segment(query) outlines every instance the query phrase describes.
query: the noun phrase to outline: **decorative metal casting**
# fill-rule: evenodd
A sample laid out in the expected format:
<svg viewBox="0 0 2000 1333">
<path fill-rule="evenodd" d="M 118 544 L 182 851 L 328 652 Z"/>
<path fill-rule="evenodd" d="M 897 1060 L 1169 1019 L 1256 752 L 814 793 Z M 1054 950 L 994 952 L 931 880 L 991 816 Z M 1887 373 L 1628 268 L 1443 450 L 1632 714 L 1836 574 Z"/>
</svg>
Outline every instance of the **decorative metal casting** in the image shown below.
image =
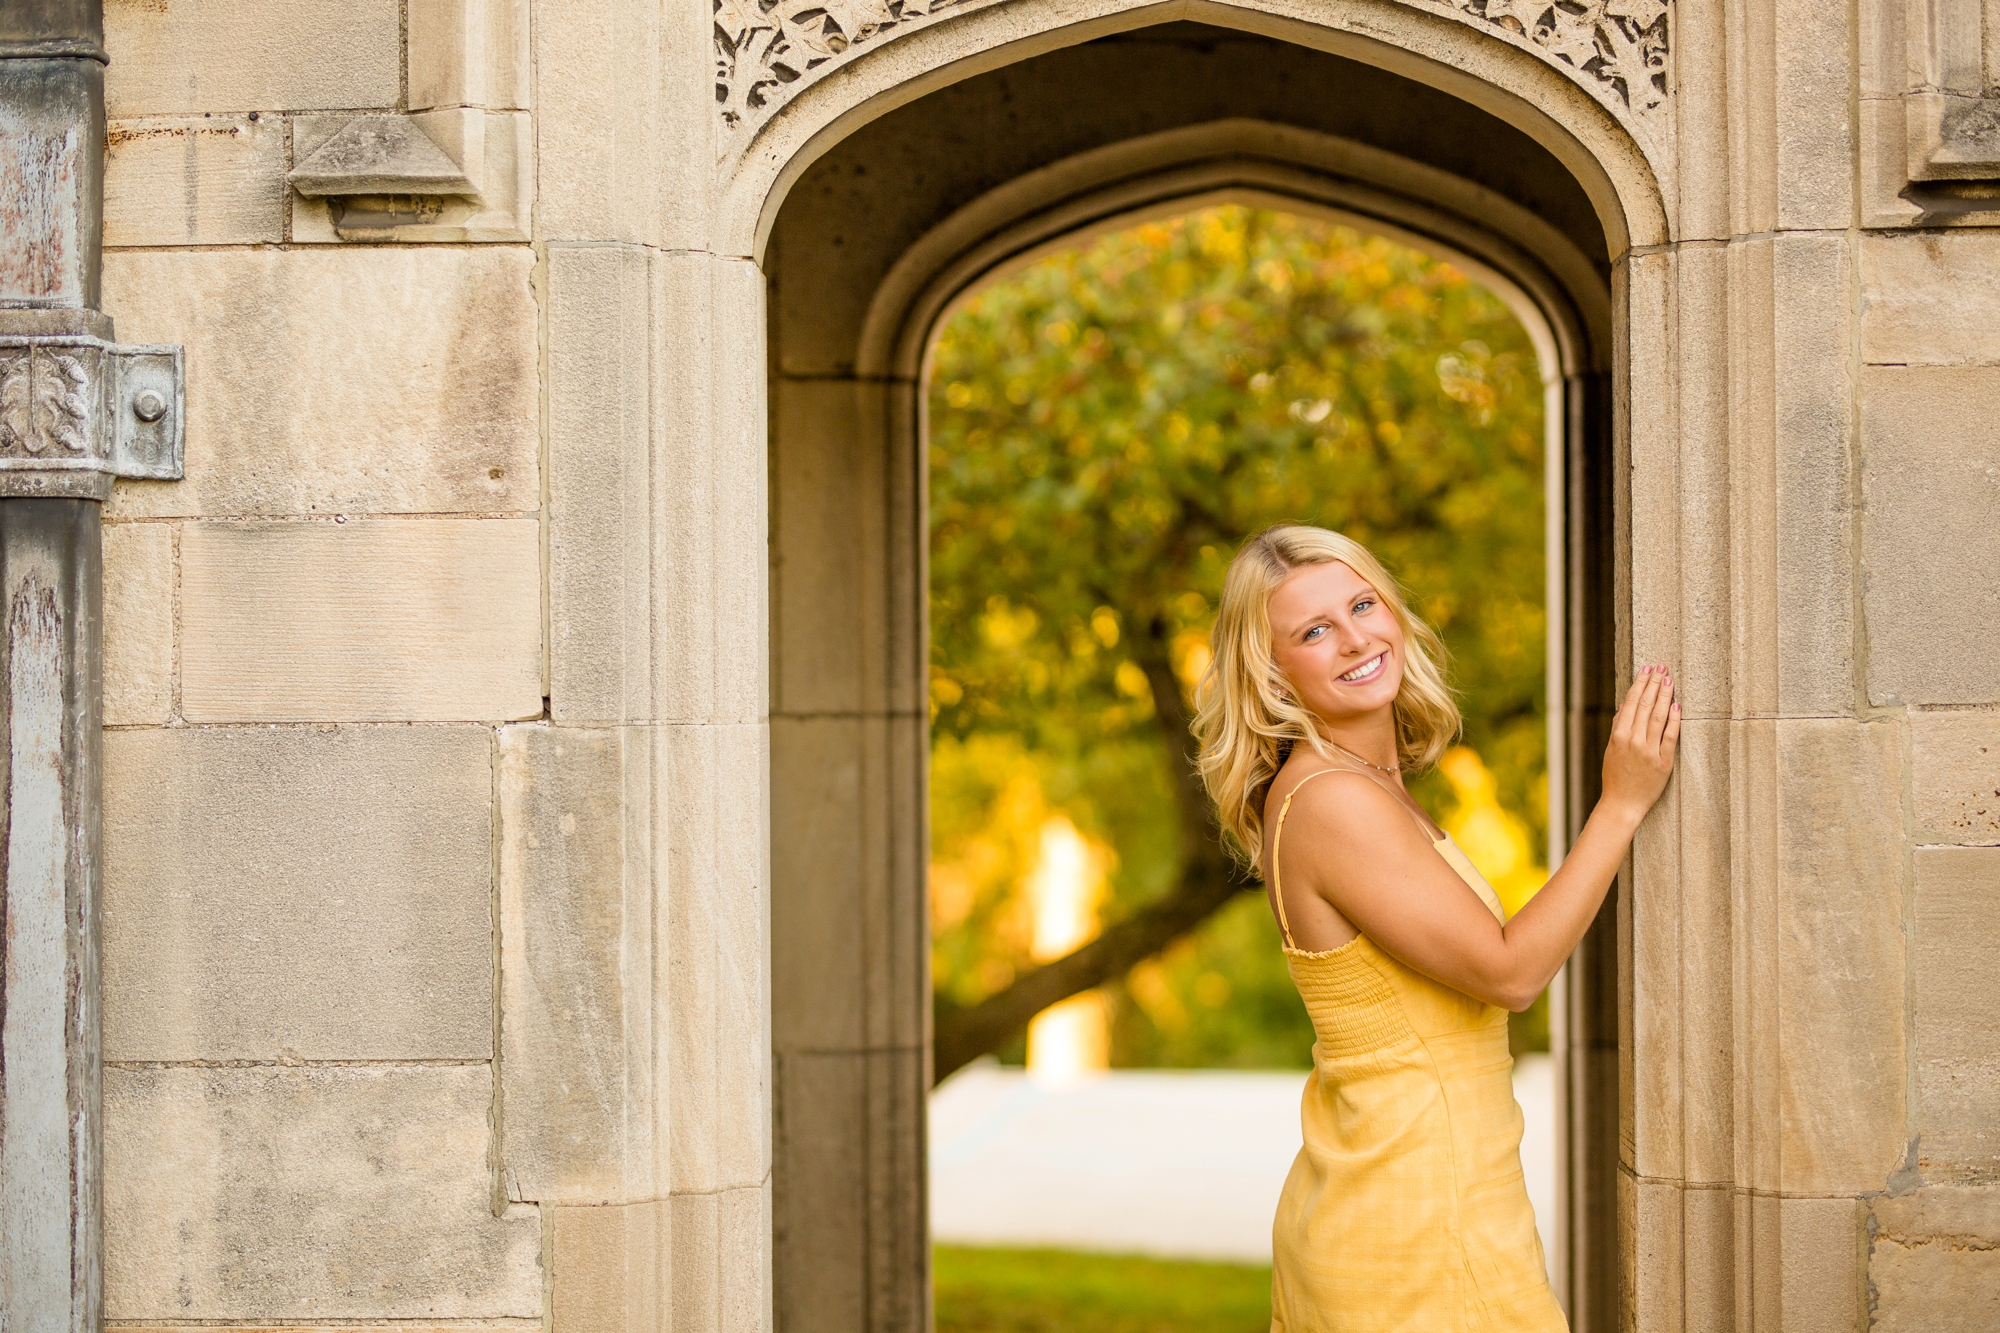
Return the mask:
<svg viewBox="0 0 2000 1333">
<path fill-rule="evenodd" d="M 729 132 L 760 120 L 788 96 L 788 87 L 858 46 L 949 11 L 974 5 L 978 0 L 713 0 L 716 71 L 715 95 L 722 123 Z M 1670 22 L 1668 0 L 1442 0 L 1445 8 L 1512 33 L 1568 68 L 1576 78 L 1647 119 L 1667 102 Z"/>
<path fill-rule="evenodd" d="M 182 477 L 182 349 L 170 346 L 124 346 L 84 336 L 0 337 L 0 472 L 82 472 L 137 479 L 173 480 Z"/>
</svg>

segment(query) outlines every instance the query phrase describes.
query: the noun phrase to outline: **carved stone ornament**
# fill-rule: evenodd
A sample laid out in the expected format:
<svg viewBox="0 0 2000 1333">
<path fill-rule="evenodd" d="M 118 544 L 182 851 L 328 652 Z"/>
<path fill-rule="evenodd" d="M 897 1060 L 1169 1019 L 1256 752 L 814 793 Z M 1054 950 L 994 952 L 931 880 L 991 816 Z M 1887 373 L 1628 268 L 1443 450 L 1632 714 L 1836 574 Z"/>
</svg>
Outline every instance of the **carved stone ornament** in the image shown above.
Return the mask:
<svg viewBox="0 0 2000 1333">
<path fill-rule="evenodd" d="M 83 335 L 45 337 L 0 337 L 0 494 L 106 495 L 111 477 L 175 481 L 183 475 L 182 348 L 116 345 Z"/>
<path fill-rule="evenodd" d="M 981 0 L 713 0 L 717 111 L 731 139 L 769 114 L 807 74 L 840 60 L 855 48 L 951 11 L 976 7 Z M 1667 103 L 1670 21 L 1668 0 L 1441 0 L 1419 6 L 1500 28 L 1537 49 L 1599 95 L 1647 121 Z"/>
</svg>

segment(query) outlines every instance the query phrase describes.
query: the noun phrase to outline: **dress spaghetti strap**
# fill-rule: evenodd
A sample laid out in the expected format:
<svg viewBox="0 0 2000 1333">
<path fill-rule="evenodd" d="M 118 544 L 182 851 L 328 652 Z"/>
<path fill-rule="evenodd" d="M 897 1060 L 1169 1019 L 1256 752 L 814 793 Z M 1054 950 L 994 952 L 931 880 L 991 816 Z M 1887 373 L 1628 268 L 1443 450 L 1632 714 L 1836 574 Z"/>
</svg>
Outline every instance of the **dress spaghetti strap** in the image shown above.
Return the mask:
<svg viewBox="0 0 2000 1333">
<path fill-rule="evenodd" d="M 1296 950 L 1295 942 L 1290 934 L 1280 877 L 1280 849 L 1283 827 L 1293 799 L 1301 788 L 1316 777 L 1338 770 L 1331 767 L 1311 773 L 1294 785 L 1283 801 L 1274 826 L 1270 865 L 1273 896 L 1285 949 Z"/>
<path fill-rule="evenodd" d="M 1270 869 L 1273 898 L 1285 949 L 1297 951 L 1297 947 L 1290 933 L 1280 877 L 1279 855 L 1283 828 L 1293 799 L 1304 786 L 1317 777 L 1334 772 L 1351 772 L 1360 773 L 1358 769 L 1331 767 L 1315 771 L 1300 780 L 1287 794 L 1281 805 L 1273 830 Z M 1426 839 L 1435 845 L 1446 840 L 1430 838 L 1430 828 L 1416 814 L 1406 809 L 1417 822 Z"/>
</svg>

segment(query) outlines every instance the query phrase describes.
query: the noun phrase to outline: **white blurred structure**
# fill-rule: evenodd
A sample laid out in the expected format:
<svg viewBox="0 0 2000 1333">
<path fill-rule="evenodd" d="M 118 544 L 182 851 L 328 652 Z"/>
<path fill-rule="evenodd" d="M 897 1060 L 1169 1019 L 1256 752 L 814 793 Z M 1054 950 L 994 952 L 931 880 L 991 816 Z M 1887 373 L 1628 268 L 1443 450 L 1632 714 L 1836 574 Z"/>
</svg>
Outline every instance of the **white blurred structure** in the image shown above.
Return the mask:
<svg viewBox="0 0 2000 1333">
<path fill-rule="evenodd" d="M 1061 958 L 1094 937 L 1098 930 L 1097 907 L 1104 881 L 1104 858 L 1067 818 L 1057 815 L 1041 827 L 1037 862 L 1027 884 L 1033 915 L 1032 955 L 1040 962 Z M 1027 1069 L 1037 1082 L 1056 1087 L 1109 1067 L 1109 1022 L 1101 997 L 1094 991 L 1077 995 L 1037 1014 L 1028 1027 Z"/>
<path fill-rule="evenodd" d="M 1299 1103 L 1304 1072 L 1124 1070 L 1082 1075 L 1060 1086 L 1034 1075 L 982 1061 L 954 1075 L 933 1093 L 930 1110 L 933 1237 L 942 1243 L 1054 1247 L 1269 1263 L 1271 1222 L 1284 1178 L 1300 1145 Z M 1517 1060 L 1514 1089 L 1524 1112 L 1523 1168 L 1547 1252 L 1556 1196 L 1553 1065 L 1545 1055 Z"/>
</svg>

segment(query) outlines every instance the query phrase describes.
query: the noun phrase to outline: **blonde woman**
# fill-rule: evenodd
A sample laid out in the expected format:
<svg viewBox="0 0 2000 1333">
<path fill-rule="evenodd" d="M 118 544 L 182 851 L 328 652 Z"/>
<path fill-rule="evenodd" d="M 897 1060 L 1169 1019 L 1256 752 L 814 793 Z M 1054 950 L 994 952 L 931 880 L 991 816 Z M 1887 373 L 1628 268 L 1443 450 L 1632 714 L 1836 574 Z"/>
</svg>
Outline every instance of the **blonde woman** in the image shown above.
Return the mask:
<svg viewBox="0 0 2000 1333">
<path fill-rule="evenodd" d="M 1204 777 L 1227 837 L 1262 872 L 1293 977 L 1315 1025 L 1314 1067 L 1302 1103 L 1304 1145 L 1286 1181 L 1274 1226 L 1273 1333 L 1541 1333 L 1567 1327 L 1549 1284 L 1519 1161 L 1522 1118 L 1512 1095 L 1506 1012 L 1524 1010 L 1550 981 L 1592 921 L 1641 822 L 1671 774 L 1681 719 L 1665 667 L 1642 668 L 1618 712 L 1604 760 L 1602 797 L 1560 870 L 1511 921 L 1477 870 L 1406 791 L 1403 777 L 1434 762 L 1460 729 L 1459 713 L 1441 670 L 1442 647 L 1376 559 L 1356 542 L 1321 528 L 1283 525 L 1248 540 L 1228 570 L 1196 723 Z"/>
</svg>

